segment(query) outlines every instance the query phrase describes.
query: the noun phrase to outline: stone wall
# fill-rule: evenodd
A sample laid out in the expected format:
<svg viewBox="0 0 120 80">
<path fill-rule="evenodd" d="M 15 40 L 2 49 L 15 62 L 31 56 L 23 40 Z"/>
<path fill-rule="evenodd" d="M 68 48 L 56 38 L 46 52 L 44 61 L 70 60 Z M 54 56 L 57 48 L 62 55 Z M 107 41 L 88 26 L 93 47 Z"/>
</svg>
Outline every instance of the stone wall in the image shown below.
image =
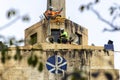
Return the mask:
<svg viewBox="0 0 120 80">
<path fill-rule="evenodd" d="M 67 61 L 67 70 L 66 70 L 64 74 L 57 74 L 59 75 L 54 74 L 49 72 L 46 67 L 46 63 L 47 59 L 55 54 L 54 50 L 46 50 L 42 51 L 37 49 L 36 50 L 30 49 L 20 49 L 18 53 L 15 49 L 10 48 L 12 49 L 8 51 L 6 56 L 7 58 L 7 54 L 8 55 L 12 57 L 10 59 L 6 59 L 6 62 L 3 64 L 1 60 L 0 65 L 0 79 L 3 80 L 53 80 L 57 79 L 60 80 L 64 75 L 65 74 L 69 74 L 74 72 L 76 70 L 85 72 L 86 75 L 88 80 L 97 80 L 96 79 L 96 77 L 92 76 L 97 72 L 101 73 L 100 74 L 97 78 L 100 78 L 98 80 L 102 79 L 102 77 L 106 78 L 106 76 L 104 74 L 107 72 L 111 74 L 112 74 L 113 80 L 117 80 L 116 79 L 118 76 L 118 70 L 115 70 L 114 67 L 114 55 L 112 51 L 106 52 L 105 52 L 102 50 L 66 50 L 58 50 L 57 55 L 58 55 L 65 58 Z M 38 59 L 37 64 L 35 67 L 33 67 L 30 65 L 28 65 L 28 58 L 32 55 L 36 55 Z M 22 59 L 19 61 L 14 59 L 15 54 L 18 54 L 20 52 Z M 41 72 L 39 72 L 38 67 L 40 62 L 44 63 L 43 64 L 43 71 Z M 2 59 L 2 57 L 0 54 L 0 59 Z M 103 79 L 103 80 L 107 80 L 108 79 Z M 70 80 L 69 77 L 68 79 Z"/>
</svg>

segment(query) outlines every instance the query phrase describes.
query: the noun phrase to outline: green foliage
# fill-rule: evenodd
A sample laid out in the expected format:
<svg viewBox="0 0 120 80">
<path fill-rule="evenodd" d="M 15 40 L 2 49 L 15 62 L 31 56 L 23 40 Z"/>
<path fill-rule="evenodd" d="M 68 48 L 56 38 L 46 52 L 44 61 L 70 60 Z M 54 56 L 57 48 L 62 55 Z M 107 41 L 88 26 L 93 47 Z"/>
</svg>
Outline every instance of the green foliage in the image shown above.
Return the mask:
<svg viewBox="0 0 120 80">
<path fill-rule="evenodd" d="M 110 10 L 110 11 L 111 16 L 114 12 L 115 8 L 111 7 Z"/>
<path fill-rule="evenodd" d="M 12 57 L 8 55 L 7 58 L 7 60 L 10 60 Z"/>
<path fill-rule="evenodd" d="M 9 11 L 8 9 L 7 16 L 6 14 L 7 18 L 10 18 L 16 15 L 16 13 L 17 13 L 15 9 L 10 9 Z"/>
<path fill-rule="evenodd" d="M 107 79 L 109 80 L 113 80 L 113 77 L 111 73 L 106 72 L 104 73 Z"/>
<path fill-rule="evenodd" d="M 85 5 L 81 5 L 80 10 L 82 13 L 84 11 L 85 7 Z"/>
<path fill-rule="evenodd" d="M 15 42 L 17 43 L 23 43 L 25 41 L 22 39 L 17 41 Z"/>
<path fill-rule="evenodd" d="M 28 64 L 33 67 L 37 67 L 36 66 L 38 62 L 38 57 L 35 55 L 31 55 L 28 59 Z"/>
<path fill-rule="evenodd" d="M 43 64 L 44 63 L 40 62 L 38 68 L 39 71 L 41 72 L 43 69 Z"/>
<path fill-rule="evenodd" d="M 6 56 L 2 56 L 1 60 L 3 64 L 4 64 L 6 60 L 5 57 Z"/>
<path fill-rule="evenodd" d="M 36 66 L 40 72 L 43 70 L 43 63 L 38 60 L 40 58 L 38 56 L 34 54 L 34 49 L 31 50 L 33 51 L 29 54 L 31 54 L 29 58 L 28 56 L 28 62 L 27 60 L 28 64 L 29 65 L 33 67 L 34 69 Z M 8 56 L 8 47 L 4 44 L 1 42 L 0 43 L 1 57 L 1 62 L 4 63 L 8 60 L 9 60 L 12 58 L 9 54 Z M 15 46 L 16 50 L 16 53 L 13 58 L 15 59 L 13 60 L 19 61 L 23 60 L 21 59 L 24 58 L 22 54 L 21 56 L 21 51 L 18 46 L 17 46 Z M 14 45 L 17 44 L 16 45 L 18 44 L 17 43 L 21 43 L 25 40 L 22 40 L 16 41 L 15 38 L 11 38 L 9 41 L 9 45 Z M 38 65 L 39 66 L 37 66 L 37 65 Z"/>
<path fill-rule="evenodd" d="M 81 70 L 75 69 L 74 72 L 70 73 L 66 73 L 64 77 L 63 76 L 62 80 L 68 80 L 69 77 L 70 79 L 71 80 L 88 80 L 88 75 L 89 74 L 85 73 L 86 72 Z"/>
<path fill-rule="evenodd" d="M 95 3 L 98 3 L 99 1 L 100 0 L 95 0 Z"/>
<path fill-rule="evenodd" d="M 114 15 L 116 12 L 116 16 L 117 14 L 119 18 L 120 13 L 117 11 L 120 11 L 120 6 L 116 4 L 117 5 L 114 5 L 109 8 L 110 12 L 110 15 Z"/>
<path fill-rule="evenodd" d="M 108 72 L 104 72 L 104 74 L 106 78 L 106 79 L 111 80 L 113 80 L 113 75 L 112 74 Z M 91 76 L 95 78 L 99 77 L 100 73 L 100 71 L 96 71 L 98 72 L 94 72 L 90 75 L 93 75 Z"/>
<path fill-rule="evenodd" d="M 28 64 L 31 65 L 32 63 L 32 57 L 31 55 L 28 59 Z"/>
<path fill-rule="evenodd" d="M 100 1 L 103 1 L 101 0 L 93 0 L 95 1 L 90 1 L 86 4 L 82 5 L 81 4 L 79 10 L 82 12 L 86 10 L 88 10 L 94 13 L 95 15 L 96 16 L 97 16 L 99 20 L 105 23 L 111 27 L 111 29 L 105 28 L 104 27 L 103 31 L 110 31 L 111 32 L 116 31 L 120 31 L 120 27 L 119 24 L 116 23 L 117 19 L 118 21 L 120 17 L 120 5 L 116 3 L 114 3 L 110 6 L 108 6 L 109 10 L 108 12 L 110 13 L 108 15 L 110 16 L 111 20 L 108 20 L 102 15 L 101 14 L 102 11 L 99 11 L 99 8 L 96 9 L 95 6 L 96 8 L 96 4 L 97 6 L 99 2 L 100 5 Z"/>
<path fill-rule="evenodd" d="M 41 72 L 43 69 L 43 63 L 39 61 L 37 56 L 35 55 L 33 55 L 33 52 L 30 57 L 28 59 L 28 64 L 34 68 L 35 67 L 38 67 L 38 71 Z M 38 65 L 39 66 L 37 66 L 37 65 Z"/>
<path fill-rule="evenodd" d="M 43 63 L 39 61 L 40 56 L 39 58 L 38 56 L 34 54 L 34 49 L 31 49 L 32 52 L 29 54 L 31 54 L 28 58 L 27 62 L 29 63 L 27 64 L 34 68 L 37 67 L 39 71 L 41 72 L 43 69 Z M 17 44 L 24 42 L 24 40 L 22 40 L 16 41 L 15 38 L 10 38 L 8 42 L 9 42 L 9 45 L 15 45 L 16 45 L 16 46 L 15 46 L 16 52 L 17 53 L 13 56 L 14 60 L 19 61 L 23 60 L 21 59 L 24 58 L 24 53 L 22 56 L 21 54 L 21 50 L 19 49 L 19 45 L 18 47 Z M 8 56 L 8 48 L 4 43 L 0 42 L 1 58 L 1 62 L 4 63 L 8 60 L 10 60 L 12 58 L 9 54 Z M 40 45 L 39 46 L 40 48 Z M 41 53 L 41 52 L 40 51 L 40 53 Z M 39 66 L 37 66 L 37 65 L 38 65 Z"/>
<path fill-rule="evenodd" d="M 14 58 L 15 60 L 19 60 L 19 62 L 22 58 L 22 56 L 18 54 L 15 54 Z"/>
<path fill-rule="evenodd" d="M 19 16 L 17 15 L 19 14 L 16 9 L 10 9 L 9 11 L 8 9 L 7 15 L 6 15 L 8 19 L 9 19 L 15 16 Z M 29 21 L 30 19 L 31 18 L 27 15 L 23 15 L 25 16 L 20 16 L 22 17 L 22 21 Z"/>
<path fill-rule="evenodd" d="M 14 45 L 15 38 L 10 38 L 9 43 L 9 45 Z"/>
<path fill-rule="evenodd" d="M 97 78 L 98 77 L 100 73 L 99 72 L 95 72 L 91 74 L 93 76 L 91 77 Z"/>
<path fill-rule="evenodd" d="M 14 55 L 14 59 L 17 60 L 19 60 L 19 62 L 22 58 L 19 47 L 17 45 L 16 47 L 16 54 Z"/>
<path fill-rule="evenodd" d="M 36 55 L 35 54 L 32 58 L 32 66 L 35 67 L 37 65 L 38 61 L 38 59 Z"/>
<path fill-rule="evenodd" d="M 25 21 L 29 21 L 30 19 L 30 17 L 26 15 L 22 17 L 22 20 Z"/>
<path fill-rule="evenodd" d="M 6 58 L 7 50 L 8 47 L 4 44 L 1 42 L 0 41 L 0 45 L 1 57 L 1 62 L 4 63 L 6 62 Z"/>
</svg>

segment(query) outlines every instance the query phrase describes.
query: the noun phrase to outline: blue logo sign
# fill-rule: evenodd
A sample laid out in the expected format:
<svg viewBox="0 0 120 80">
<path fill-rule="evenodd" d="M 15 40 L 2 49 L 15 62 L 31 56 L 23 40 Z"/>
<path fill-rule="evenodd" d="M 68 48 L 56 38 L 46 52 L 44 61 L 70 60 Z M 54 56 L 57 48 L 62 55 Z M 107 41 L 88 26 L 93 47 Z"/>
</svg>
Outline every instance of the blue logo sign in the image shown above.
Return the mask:
<svg viewBox="0 0 120 80">
<path fill-rule="evenodd" d="M 53 56 L 49 57 L 47 61 L 46 66 L 49 71 L 49 72 L 57 74 L 60 73 L 64 73 L 64 72 L 67 68 L 67 64 L 66 60 L 62 57 L 58 55 Z"/>
</svg>

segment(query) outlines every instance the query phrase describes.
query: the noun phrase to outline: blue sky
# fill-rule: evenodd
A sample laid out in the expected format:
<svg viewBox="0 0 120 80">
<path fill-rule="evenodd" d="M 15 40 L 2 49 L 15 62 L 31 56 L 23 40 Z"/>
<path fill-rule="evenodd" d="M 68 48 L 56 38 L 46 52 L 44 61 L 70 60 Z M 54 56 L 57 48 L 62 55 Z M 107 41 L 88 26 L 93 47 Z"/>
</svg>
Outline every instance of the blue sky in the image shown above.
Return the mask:
<svg viewBox="0 0 120 80">
<path fill-rule="evenodd" d="M 17 38 L 18 39 L 24 39 L 24 30 L 30 26 L 40 21 L 40 17 L 46 9 L 46 0 L 0 0 L 0 27 L 1 27 L 5 24 L 15 18 L 13 18 L 9 20 L 6 17 L 6 11 L 12 8 L 16 9 L 19 13 L 18 15 L 29 15 L 31 18 L 30 22 L 22 22 L 22 20 L 21 19 L 15 22 L 15 24 L 13 24 L 7 28 L 3 29 L 5 30 L 0 30 L 0 35 L 2 35 L 6 37 L 7 38 L 13 36 Z M 91 11 L 85 11 L 84 13 L 80 13 L 79 9 L 78 11 L 80 5 L 83 4 L 87 3 L 90 0 L 66 0 L 66 18 L 67 18 L 81 25 L 82 26 L 88 28 L 89 44 L 90 46 L 93 42 L 96 46 L 104 46 L 104 44 L 106 44 L 109 39 L 114 41 L 115 49 L 116 51 L 120 51 L 120 38 L 117 37 L 120 35 L 120 31 L 118 32 L 102 32 L 102 31 L 105 27 L 107 28 L 111 28 L 108 25 L 100 21 L 99 20 Z M 103 3 L 101 7 L 101 4 L 100 4 L 94 8 L 101 11 L 101 15 L 103 15 L 106 19 L 110 20 L 111 19 L 109 15 L 108 14 L 108 9 L 107 9 L 109 5 L 111 5 L 113 1 L 116 2 L 118 3 L 116 4 L 120 4 L 120 1 L 118 0 L 103 0 L 102 3 Z M 114 59 L 118 59 L 120 57 L 116 56 L 114 57 L 117 57 Z M 117 54 L 118 55 L 120 53 L 115 53 L 115 55 Z M 119 21 L 116 23 L 118 23 Z"/>
</svg>

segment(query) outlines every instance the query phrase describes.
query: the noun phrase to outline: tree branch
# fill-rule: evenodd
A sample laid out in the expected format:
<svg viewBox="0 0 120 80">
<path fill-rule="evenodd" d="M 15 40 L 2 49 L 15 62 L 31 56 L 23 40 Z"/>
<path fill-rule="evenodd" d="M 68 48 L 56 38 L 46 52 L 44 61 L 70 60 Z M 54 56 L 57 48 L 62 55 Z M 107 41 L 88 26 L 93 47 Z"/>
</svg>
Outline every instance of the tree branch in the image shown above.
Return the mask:
<svg viewBox="0 0 120 80">
<path fill-rule="evenodd" d="M 8 23 L 0 27 L 0 30 L 2 30 L 6 28 L 16 22 L 21 18 L 21 16 L 17 16 L 17 17 Z"/>
<path fill-rule="evenodd" d="M 105 23 L 109 25 L 112 29 L 106 29 L 106 28 L 102 31 L 116 31 L 120 30 L 120 27 L 119 26 L 115 26 L 113 23 L 114 19 L 115 20 L 117 16 L 113 17 L 112 22 L 110 22 L 104 19 L 93 7 L 90 7 L 90 9 L 98 18 L 100 20 Z"/>
</svg>

